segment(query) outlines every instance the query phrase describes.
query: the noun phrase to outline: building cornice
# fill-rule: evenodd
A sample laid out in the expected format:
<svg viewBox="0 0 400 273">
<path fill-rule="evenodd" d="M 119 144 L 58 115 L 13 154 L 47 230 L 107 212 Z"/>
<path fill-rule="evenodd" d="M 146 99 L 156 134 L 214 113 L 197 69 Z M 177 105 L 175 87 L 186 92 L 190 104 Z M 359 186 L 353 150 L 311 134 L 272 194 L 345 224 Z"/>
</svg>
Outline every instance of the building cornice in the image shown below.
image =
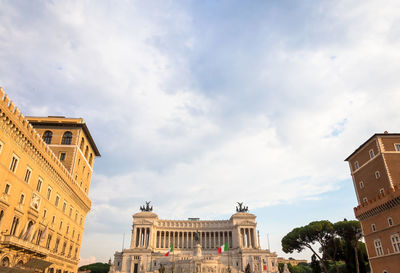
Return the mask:
<svg viewBox="0 0 400 273">
<path fill-rule="evenodd" d="M 64 190 L 71 195 L 77 203 L 86 213 L 90 210 L 91 204 L 90 200 L 74 179 L 69 171 L 64 166 L 53 152 L 43 140 L 33 127 L 9 98 L 0 86 L 0 128 L 13 139 L 18 146 L 26 153 L 35 160 L 38 165 L 46 172 L 48 176 Z"/>
</svg>

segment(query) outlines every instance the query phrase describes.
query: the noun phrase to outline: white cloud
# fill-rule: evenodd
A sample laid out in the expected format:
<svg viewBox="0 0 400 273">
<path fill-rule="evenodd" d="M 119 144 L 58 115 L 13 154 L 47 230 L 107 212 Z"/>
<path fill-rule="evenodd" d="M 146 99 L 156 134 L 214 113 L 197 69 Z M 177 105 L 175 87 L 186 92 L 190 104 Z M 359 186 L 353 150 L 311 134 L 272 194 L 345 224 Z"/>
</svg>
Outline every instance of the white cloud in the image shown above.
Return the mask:
<svg viewBox="0 0 400 273">
<path fill-rule="evenodd" d="M 87 258 L 80 257 L 78 267 L 89 264 L 96 263 L 96 258 L 95 256 L 91 256 Z"/>
<path fill-rule="evenodd" d="M 86 119 L 103 156 L 96 164 L 90 195 L 94 202 L 88 218 L 83 256 L 88 257 L 95 251 L 98 259 L 107 259 L 115 249 L 93 249 L 100 237 L 116 239 L 116 234 L 129 228 L 132 214 L 144 200 L 153 200 L 156 212 L 163 218 L 199 216 L 203 218 L 218 218 L 230 214 L 235 201 L 244 200 L 253 209 L 277 204 L 316 199 L 323 193 L 340 187 L 340 181 L 350 178 L 343 159 L 374 132 L 398 131 L 398 106 L 394 102 L 400 100 L 398 71 L 400 62 L 399 44 L 400 18 L 396 12 L 397 2 L 383 4 L 370 1 L 350 3 L 346 1 L 322 4 L 298 16 L 307 23 L 288 22 L 295 30 L 288 30 L 278 24 L 271 26 L 260 17 L 259 26 L 244 25 L 250 31 L 260 28 L 257 39 L 239 31 L 234 35 L 216 25 L 211 29 L 204 29 L 191 9 L 166 1 L 154 3 L 134 2 L 47 2 L 37 7 L 24 7 L 2 1 L 0 19 L 0 72 L 2 84 L 25 114 L 82 116 Z M 249 22 L 238 15 L 232 14 L 239 21 L 229 21 L 234 29 Z M 203 67 L 212 68 L 203 74 L 195 71 Z M 271 35 L 263 35 L 262 29 L 270 30 Z M 205 10 L 196 10 L 196 16 Z"/>
</svg>

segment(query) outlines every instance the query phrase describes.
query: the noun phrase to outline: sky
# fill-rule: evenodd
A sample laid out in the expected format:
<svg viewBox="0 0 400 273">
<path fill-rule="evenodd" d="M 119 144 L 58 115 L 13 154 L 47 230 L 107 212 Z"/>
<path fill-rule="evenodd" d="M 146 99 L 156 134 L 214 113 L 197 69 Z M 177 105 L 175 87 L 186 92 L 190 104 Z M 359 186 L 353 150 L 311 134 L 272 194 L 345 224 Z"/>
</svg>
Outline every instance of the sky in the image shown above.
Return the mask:
<svg viewBox="0 0 400 273">
<path fill-rule="evenodd" d="M 96 261 L 106 262 L 117 251 L 128 246 L 133 215 L 145 201 L 151 201 L 160 219 L 185 219 L 192 216 L 207 219 L 228 219 L 235 211 L 235 201 L 244 202 L 257 217 L 262 247 L 271 249 L 280 256 L 310 259 L 310 252 L 286 254 L 281 251 L 280 239 L 294 228 L 316 220 L 340 221 L 344 218 L 354 219 L 353 208 L 357 203 L 348 164 L 343 160 L 374 133 L 399 132 L 400 70 L 400 1 L 285 1 L 209 1 L 127 1 L 14 1 L 0 0 L 0 84 L 25 115 L 58 115 L 84 118 L 102 155 L 96 159 L 90 192 L 93 207 L 87 217 L 80 256 L 80 265 Z"/>
</svg>

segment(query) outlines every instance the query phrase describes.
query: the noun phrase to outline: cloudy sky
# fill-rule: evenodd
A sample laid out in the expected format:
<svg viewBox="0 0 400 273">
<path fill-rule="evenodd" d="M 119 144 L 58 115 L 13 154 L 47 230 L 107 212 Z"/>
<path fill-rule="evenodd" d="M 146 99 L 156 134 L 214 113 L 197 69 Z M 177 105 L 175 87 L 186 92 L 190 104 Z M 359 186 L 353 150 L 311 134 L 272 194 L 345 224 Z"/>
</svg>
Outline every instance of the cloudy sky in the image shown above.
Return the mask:
<svg viewBox="0 0 400 273">
<path fill-rule="evenodd" d="M 190 216 L 205 219 L 227 219 L 234 213 L 236 201 L 244 201 L 257 217 L 262 247 L 267 248 L 267 233 L 270 238 L 271 249 L 284 257 L 309 258 L 308 253 L 284 255 L 280 245 L 281 237 L 294 228 L 314 220 L 327 219 L 333 221 L 354 218 L 353 209 L 357 202 L 345 158 L 373 133 L 386 131 L 399 133 L 400 69 L 400 1 L 165 1 L 0 1 L 0 84 L 26 115 L 59 115 L 84 118 L 102 154 L 96 161 L 90 194 L 93 206 L 87 218 L 80 263 L 106 261 L 121 247 L 124 232 L 126 247 L 130 239 L 131 217 L 146 200 L 151 200 L 159 217 L 166 219 L 185 219 Z"/>
</svg>

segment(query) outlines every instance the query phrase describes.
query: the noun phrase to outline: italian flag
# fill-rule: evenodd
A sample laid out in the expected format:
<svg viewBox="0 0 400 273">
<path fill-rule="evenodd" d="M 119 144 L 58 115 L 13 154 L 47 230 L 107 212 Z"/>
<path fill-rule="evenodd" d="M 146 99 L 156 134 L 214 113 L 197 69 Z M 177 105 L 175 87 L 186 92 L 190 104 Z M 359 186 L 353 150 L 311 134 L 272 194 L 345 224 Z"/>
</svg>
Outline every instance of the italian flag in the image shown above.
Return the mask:
<svg viewBox="0 0 400 273">
<path fill-rule="evenodd" d="M 169 256 L 170 253 L 173 252 L 173 245 L 171 244 L 170 248 L 166 254 L 164 255 L 165 257 Z"/>
<path fill-rule="evenodd" d="M 226 242 L 225 244 L 219 247 L 218 249 L 218 253 L 220 254 L 224 252 L 228 251 L 228 245 Z"/>
</svg>

